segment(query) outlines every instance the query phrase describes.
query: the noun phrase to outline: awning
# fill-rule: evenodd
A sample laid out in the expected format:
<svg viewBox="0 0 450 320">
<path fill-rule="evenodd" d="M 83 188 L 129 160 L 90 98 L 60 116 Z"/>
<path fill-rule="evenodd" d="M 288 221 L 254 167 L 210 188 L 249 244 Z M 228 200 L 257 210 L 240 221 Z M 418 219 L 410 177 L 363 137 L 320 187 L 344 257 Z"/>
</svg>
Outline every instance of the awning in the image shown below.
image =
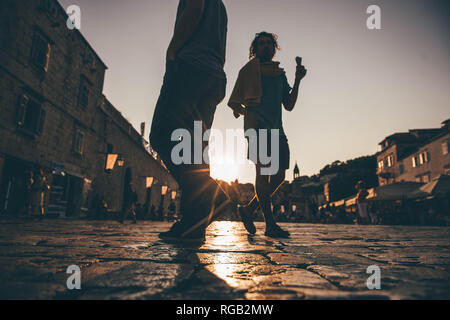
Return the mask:
<svg viewBox="0 0 450 320">
<path fill-rule="evenodd" d="M 401 182 L 398 183 L 380 186 L 373 189 L 373 194 L 369 195 L 368 200 L 400 200 L 408 198 L 411 198 L 412 193 L 420 188 L 424 183 L 412 182 Z"/>
<path fill-rule="evenodd" d="M 441 175 L 434 179 L 430 182 L 418 188 L 418 189 L 411 193 L 410 198 L 426 198 L 432 196 L 436 197 L 443 196 L 450 194 L 450 175 Z"/>
</svg>

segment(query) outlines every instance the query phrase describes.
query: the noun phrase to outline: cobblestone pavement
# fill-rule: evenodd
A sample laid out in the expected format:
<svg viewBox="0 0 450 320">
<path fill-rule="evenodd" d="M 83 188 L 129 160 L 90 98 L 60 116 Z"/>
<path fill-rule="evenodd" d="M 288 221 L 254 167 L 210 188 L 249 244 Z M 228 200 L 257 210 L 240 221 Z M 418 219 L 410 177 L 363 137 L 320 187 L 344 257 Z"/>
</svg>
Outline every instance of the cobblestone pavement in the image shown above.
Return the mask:
<svg viewBox="0 0 450 320">
<path fill-rule="evenodd" d="M 248 235 L 242 225 L 236 222 L 215 222 L 209 227 L 206 242 L 201 245 L 178 245 L 165 243 L 157 238 L 157 234 L 168 229 L 171 224 L 159 222 L 143 222 L 123 225 L 109 221 L 62 220 L 34 221 L 0 221 L 0 299 L 270 299 L 446 299 L 450 299 L 450 227 L 361 226 L 343 225 L 280 224 L 292 233 L 291 239 L 280 240 L 264 237 L 264 224 L 257 224 L 258 232 L 253 236 Z M 81 269 L 81 290 L 68 290 L 65 283 L 70 275 L 65 272 L 69 265 L 78 265 Z M 366 280 L 372 275 L 365 273 L 369 265 L 378 265 L 381 270 L 381 290 L 367 290 Z"/>
</svg>

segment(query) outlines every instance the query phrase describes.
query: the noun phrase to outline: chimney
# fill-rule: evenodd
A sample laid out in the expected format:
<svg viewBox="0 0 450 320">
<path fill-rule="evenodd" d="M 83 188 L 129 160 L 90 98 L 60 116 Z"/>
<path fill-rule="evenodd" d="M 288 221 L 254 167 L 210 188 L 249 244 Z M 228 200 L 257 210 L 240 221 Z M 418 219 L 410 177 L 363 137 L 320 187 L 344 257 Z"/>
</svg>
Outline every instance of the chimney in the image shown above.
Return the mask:
<svg viewBox="0 0 450 320">
<path fill-rule="evenodd" d="M 145 129 L 145 122 L 142 122 L 141 125 L 141 136 L 144 137 Z"/>
</svg>

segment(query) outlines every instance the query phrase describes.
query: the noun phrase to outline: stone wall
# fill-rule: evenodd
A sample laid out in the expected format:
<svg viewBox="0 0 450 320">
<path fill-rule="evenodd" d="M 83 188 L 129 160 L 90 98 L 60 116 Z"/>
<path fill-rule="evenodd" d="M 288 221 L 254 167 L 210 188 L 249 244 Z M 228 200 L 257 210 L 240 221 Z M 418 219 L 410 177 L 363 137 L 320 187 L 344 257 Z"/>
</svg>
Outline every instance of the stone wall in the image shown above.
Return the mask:
<svg viewBox="0 0 450 320">
<path fill-rule="evenodd" d="M 24 164 L 22 170 L 44 168 L 51 183 L 56 175 L 78 179 L 75 185 L 83 185 L 67 192 L 77 192 L 72 198 L 86 206 L 90 203 L 88 198 L 91 191 L 101 191 L 109 204 L 110 210 L 120 211 L 122 206 L 123 181 L 125 168 L 131 168 L 139 202 L 144 203 L 147 196 L 146 177 L 155 177 L 151 195 L 151 202 L 158 209 L 161 198 L 161 185 L 169 186 L 168 194 L 165 198 L 165 208 L 170 204 L 170 191 L 178 188 L 176 183 L 165 168 L 144 147 L 140 135 L 122 115 L 103 95 L 104 78 L 107 67 L 78 30 L 69 30 L 66 25 L 67 15 L 56 0 L 37 1 L 33 0 L 3 0 L 0 4 L 0 38 L 1 42 L 0 61 L 0 158 L 7 169 L 19 162 Z M 3 172 L 0 182 L 0 202 L 6 198 L 6 191 L 14 179 L 21 179 L 24 173 Z M 109 173 L 105 173 L 105 163 L 109 145 L 124 161 L 124 167 L 116 167 Z M 45 52 L 45 56 L 39 56 L 36 60 L 36 52 Z M 80 203 L 74 210 L 80 209 Z"/>
</svg>

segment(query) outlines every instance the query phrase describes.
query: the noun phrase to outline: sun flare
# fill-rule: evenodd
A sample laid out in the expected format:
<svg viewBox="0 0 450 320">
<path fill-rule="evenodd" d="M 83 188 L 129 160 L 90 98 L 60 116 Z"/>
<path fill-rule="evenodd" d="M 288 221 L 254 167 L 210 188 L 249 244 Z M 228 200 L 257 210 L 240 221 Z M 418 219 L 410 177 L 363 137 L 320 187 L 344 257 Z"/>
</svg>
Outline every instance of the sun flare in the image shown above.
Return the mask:
<svg viewBox="0 0 450 320">
<path fill-rule="evenodd" d="M 231 157 L 227 156 L 217 156 L 219 157 L 212 158 L 210 164 L 211 173 L 211 177 L 215 179 L 219 179 L 228 182 L 234 181 L 239 178 L 239 169 L 238 165 L 235 160 Z"/>
</svg>

